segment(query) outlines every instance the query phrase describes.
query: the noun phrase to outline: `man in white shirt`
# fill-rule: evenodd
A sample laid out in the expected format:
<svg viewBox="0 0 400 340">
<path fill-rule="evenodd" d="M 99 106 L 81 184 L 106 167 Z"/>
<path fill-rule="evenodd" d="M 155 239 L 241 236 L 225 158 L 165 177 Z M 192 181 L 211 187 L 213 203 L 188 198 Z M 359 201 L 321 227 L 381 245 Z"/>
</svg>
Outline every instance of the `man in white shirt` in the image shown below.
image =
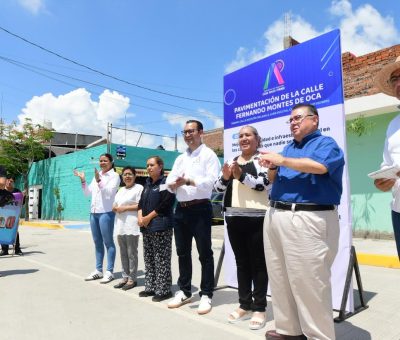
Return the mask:
<svg viewBox="0 0 400 340">
<path fill-rule="evenodd" d="M 400 178 L 394 179 L 389 179 L 381 178 L 374 181 L 375 186 L 380 190 L 385 192 L 391 190 L 392 190 L 393 198 L 391 206 L 392 212 L 392 221 L 397 249 L 398 255 L 400 260 Z M 400 166 L 400 115 L 397 115 L 390 123 L 387 130 L 382 163 L 381 168 L 394 165 Z M 375 85 L 385 94 L 395 97 L 400 100 L 400 55 L 394 63 L 386 65 L 377 75 L 375 81 Z"/>
<path fill-rule="evenodd" d="M 214 286 L 214 265 L 213 252 L 211 248 L 211 237 L 212 209 L 210 201 L 214 183 L 220 170 L 220 163 L 215 153 L 202 143 L 203 127 L 201 122 L 194 120 L 188 120 L 182 133 L 188 149 L 176 159 L 166 182 L 170 190 L 176 192 L 178 203 L 174 215 L 174 228 L 175 240 L 179 264 L 179 274 L 178 284 L 180 289 L 168 304 L 168 308 L 177 308 L 191 301 L 192 257 L 191 259 L 192 239 L 194 237 L 199 254 L 202 270 L 201 276 L 200 291 L 201 300 L 198 309 L 198 314 L 207 314 L 211 309 L 211 302 Z"/>
</svg>

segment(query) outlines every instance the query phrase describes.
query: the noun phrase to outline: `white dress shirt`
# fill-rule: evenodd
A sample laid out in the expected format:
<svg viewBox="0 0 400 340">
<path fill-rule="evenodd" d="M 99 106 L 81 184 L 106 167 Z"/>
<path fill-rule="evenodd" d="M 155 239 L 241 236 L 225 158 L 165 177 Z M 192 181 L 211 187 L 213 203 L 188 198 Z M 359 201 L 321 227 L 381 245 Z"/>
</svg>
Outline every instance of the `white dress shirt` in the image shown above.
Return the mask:
<svg viewBox="0 0 400 340">
<path fill-rule="evenodd" d="M 188 149 L 182 154 L 178 156 L 174 163 L 173 167 L 165 182 L 168 184 L 175 182 L 178 177 L 183 177 L 191 179 L 195 185 L 191 186 L 183 185 L 176 189 L 176 197 L 179 202 L 190 201 L 196 199 L 210 199 L 212 192 L 214 183 L 217 178 L 220 168 L 220 163 L 215 153 L 205 145 L 201 144 L 196 150 L 192 151 Z"/>
<path fill-rule="evenodd" d="M 120 178 L 118 174 L 113 170 L 115 169 L 110 169 L 109 171 L 103 174 L 100 170 L 99 175 L 101 180 L 98 184 L 94 176 L 89 186 L 85 183 L 82 184 L 82 188 L 86 196 L 92 195 L 91 204 L 91 213 L 103 213 L 112 211 L 112 207 L 115 197 L 115 196 L 120 184 Z"/>
<path fill-rule="evenodd" d="M 138 219 L 137 210 L 135 211 L 129 210 L 131 211 L 120 212 L 122 213 L 116 213 L 115 217 L 114 230 L 114 235 L 140 235 L 140 229 L 138 225 Z M 139 202 L 143 188 L 143 186 L 139 184 L 135 184 L 129 188 L 124 187 L 120 188 L 115 197 L 114 205 L 118 207 L 123 206 L 132 205 Z"/>
<path fill-rule="evenodd" d="M 389 166 L 396 165 L 400 167 L 400 115 L 398 115 L 390 122 L 386 133 L 386 137 L 383 155 L 383 161 L 380 168 L 383 168 Z M 400 212 L 400 179 L 398 178 L 395 183 L 392 189 L 392 193 L 393 197 L 391 204 L 391 209 L 396 212 Z"/>
</svg>

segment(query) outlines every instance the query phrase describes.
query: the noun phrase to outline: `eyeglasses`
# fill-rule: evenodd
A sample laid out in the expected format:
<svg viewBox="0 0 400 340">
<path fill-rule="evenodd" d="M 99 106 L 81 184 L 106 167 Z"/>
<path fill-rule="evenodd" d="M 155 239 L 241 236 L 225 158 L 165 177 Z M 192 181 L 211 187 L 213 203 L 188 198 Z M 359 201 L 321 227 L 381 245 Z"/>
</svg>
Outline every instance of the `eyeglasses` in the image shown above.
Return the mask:
<svg viewBox="0 0 400 340">
<path fill-rule="evenodd" d="M 308 114 L 304 116 L 300 114 L 298 115 L 297 115 L 293 117 L 289 118 L 289 120 L 285 122 L 288 124 L 295 123 L 295 124 L 300 123 L 307 117 L 310 116 L 314 116 L 314 114 Z"/>
<path fill-rule="evenodd" d="M 393 86 L 398 82 L 396 81 L 400 80 L 400 75 L 395 75 L 397 76 L 391 76 L 389 80 L 388 81 L 388 82 L 391 87 L 395 87 Z"/>
<path fill-rule="evenodd" d="M 185 130 L 181 131 L 181 134 L 184 136 L 188 134 L 190 135 L 195 134 L 193 133 L 199 130 L 195 129 L 187 129 L 189 130 Z"/>
<path fill-rule="evenodd" d="M 130 173 L 126 173 L 121 176 L 125 177 L 134 177 L 134 175 Z"/>
</svg>

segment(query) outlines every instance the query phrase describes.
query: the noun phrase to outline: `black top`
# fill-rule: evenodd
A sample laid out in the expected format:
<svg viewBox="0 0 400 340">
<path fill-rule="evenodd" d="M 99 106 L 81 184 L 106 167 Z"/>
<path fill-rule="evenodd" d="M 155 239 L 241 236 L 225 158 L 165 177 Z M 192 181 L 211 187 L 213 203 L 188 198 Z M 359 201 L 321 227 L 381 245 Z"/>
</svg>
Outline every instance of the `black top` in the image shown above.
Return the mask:
<svg viewBox="0 0 400 340">
<path fill-rule="evenodd" d="M 145 216 L 154 210 L 159 215 L 152 219 L 147 227 L 141 227 L 141 232 L 146 233 L 163 231 L 172 228 L 172 219 L 173 207 L 175 200 L 175 195 L 166 190 L 167 189 L 160 191 L 160 185 L 165 185 L 166 180 L 166 176 L 161 176 L 154 184 L 151 178 L 147 178 L 138 206 L 138 210 L 142 210 L 142 215 Z"/>
</svg>

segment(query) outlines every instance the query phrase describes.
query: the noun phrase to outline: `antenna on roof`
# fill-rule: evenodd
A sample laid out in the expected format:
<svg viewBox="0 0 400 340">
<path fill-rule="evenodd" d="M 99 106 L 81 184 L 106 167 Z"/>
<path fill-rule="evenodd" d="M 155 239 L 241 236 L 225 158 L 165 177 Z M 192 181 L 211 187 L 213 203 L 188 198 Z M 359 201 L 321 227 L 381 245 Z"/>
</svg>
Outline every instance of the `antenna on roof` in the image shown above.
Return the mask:
<svg viewBox="0 0 400 340">
<path fill-rule="evenodd" d="M 284 31 L 283 48 L 286 49 L 291 47 L 292 46 L 291 29 L 291 13 L 289 12 L 285 12 L 284 17 Z"/>
</svg>

